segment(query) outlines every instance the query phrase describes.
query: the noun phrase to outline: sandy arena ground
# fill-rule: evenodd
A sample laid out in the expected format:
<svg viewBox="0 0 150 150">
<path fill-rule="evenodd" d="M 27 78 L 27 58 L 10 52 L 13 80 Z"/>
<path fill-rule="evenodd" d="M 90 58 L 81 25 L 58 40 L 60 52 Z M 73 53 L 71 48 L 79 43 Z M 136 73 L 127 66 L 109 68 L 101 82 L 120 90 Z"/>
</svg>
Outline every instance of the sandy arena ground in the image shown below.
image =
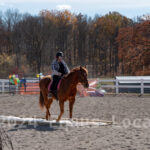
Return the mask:
<svg viewBox="0 0 150 150">
<path fill-rule="evenodd" d="M 51 128 L 42 126 L 35 127 L 31 125 L 19 128 L 15 125 L 5 126 L 5 127 L 13 142 L 14 150 L 79 150 L 142 150 L 150 150 L 150 97 L 146 97 L 130 96 L 122 95 L 124 96 L 117 96 L 93 97 L 85 97 L 83 98 L 77 97 L 74 107 L 74 111 L 73 116 L 76 118 L 86 118 L 93 119 L 114 120 L 114 125 L 107 126 L 91 127 L 55 127 Z M 29 95 L 25 96 L 17 95 L 13 96 L 9 95 L 4 95 L 0 94 L 0 115 L 10 115 L 22 117 L 39 117 L 43 118 L 46 113 L 41 111 L 38 104 L 38 95 Z M 58 102 L 54 101 L 51 110 L 51 115 L 58 115 L 59 111 Z M 68 117 L 68 102 L 66 102 L 65 107 L 65 113 L 62 117 Z"/>
</svg>

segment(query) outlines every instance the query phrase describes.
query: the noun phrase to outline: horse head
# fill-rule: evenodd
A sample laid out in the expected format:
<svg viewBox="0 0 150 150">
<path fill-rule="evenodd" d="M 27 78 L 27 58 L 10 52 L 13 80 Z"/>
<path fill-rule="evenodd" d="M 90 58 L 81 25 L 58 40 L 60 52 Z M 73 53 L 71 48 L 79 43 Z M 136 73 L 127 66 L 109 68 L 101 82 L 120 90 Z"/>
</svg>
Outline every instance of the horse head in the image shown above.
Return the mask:
<svg viewBox="0 0 150 150">
<path fill-rule="evenodd" d="M 83 88 L 88 88 L 89 86 L 89 84 L 87 78 L 88 72 L 86 68 L 85 67 L 81 67 L 80 65 L 79 76 L 79 82 L 85 87 Z"/>
</svg>

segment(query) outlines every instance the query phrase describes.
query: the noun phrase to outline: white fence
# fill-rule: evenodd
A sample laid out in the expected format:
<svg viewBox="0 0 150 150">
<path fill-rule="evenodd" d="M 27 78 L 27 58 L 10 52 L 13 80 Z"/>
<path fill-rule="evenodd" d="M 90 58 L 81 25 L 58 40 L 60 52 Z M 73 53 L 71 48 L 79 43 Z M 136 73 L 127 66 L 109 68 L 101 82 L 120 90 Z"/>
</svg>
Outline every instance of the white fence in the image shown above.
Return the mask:
<svg viewBox="0 0 150 150">
<path fill-rule="evenodd" d="M 140 94 L 144 95 L 142 94 L 144 94 L 144 89 L 148 89 L 150 90 L 150 80 L 146 80 L 142 79 L 135 80 L 131 79 L 133 80 L 121 80 L 115 79 L 117 80 L 100 80 L 101 86 L 103 88 L 114 88 L 117 95 L 118 93 L 119 95 L 119 89 L 123 88 L 126 89 L 124 88 L 129 89 L 140 89 Z M 122 83 L 122 82 L 125 84 L 124 86 Z M 106 85 L 103 85 L 104 82 Z M 115 84 L 110 84 L 110 83 L 114 83 Z M 149 85 L 145 85 L 145 84 L 149 84 Z"/>
<path fill-rule="evenodd" d="M 109 88 L 114 89 L 116 94 L 119 94 L 119 90 L 122 88 L 127 89 L 140 89 L 140 93 L 143 94 L 144 94 L 144 89 L 149 89 L 150 92 L 150 80 L 139 79 L 137 80 L 119 80 L 115 79 L 117 80 L 99 80 L 97 81 L 101 83 L 101 87 L 104 88 Z M 10 88 L 9 79 L 0 79 L 0 93 L 10 92 Z M 38 82 L 40 81 L 36 78 L 37 79 L 26 79 L 27 83 L 29 82 L 31 83 Z M 122 82 L 126 83 L 126 84 L 126 85 L 123 85 L 120 83 Z M 18 87 L 15 87 L 15 90 L 18 91 Z M 128 84 L 129 84 L 131 85 L 127 85 Z M 132 85 L 135 84 L 137 85 Z M 149 85 L 144 85 L 147 84 Z"/>
<path fill-rule="evenodd" d="M 10 88 L 9 84 L 9 80 L 7 79 L 0 79 L 0 92 L 4 93 L 5 91 L 9 91 L 9 86 Z"/>
<path fill-rule="evenodd" d="M 9 81 L 9 79 L 0 79 L 0 93 L 2 93 L 15 92 L 19 91 L 19 85 L 15 86 L 16 85 L 11 85 Z M 33 79 L 26 79 L 26 83 L 32 83 L 39 82 L 39 79 L 35 78 L 31 78 Z"/>
</svg>

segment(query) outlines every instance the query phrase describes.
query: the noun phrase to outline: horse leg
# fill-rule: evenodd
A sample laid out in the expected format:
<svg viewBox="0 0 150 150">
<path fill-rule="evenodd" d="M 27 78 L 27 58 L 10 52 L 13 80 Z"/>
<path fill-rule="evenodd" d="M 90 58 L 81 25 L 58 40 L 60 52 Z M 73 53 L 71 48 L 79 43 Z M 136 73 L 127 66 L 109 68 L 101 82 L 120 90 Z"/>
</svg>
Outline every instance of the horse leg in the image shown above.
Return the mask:
<svg viewBox="0 0 150 150">
<path fill-rule="evenodd" d="M 48 107 L 46 105 L 46 117 L 45 117 L 47 121 L 49 119 L 49 115 L 50 115 Z"/>
<path fill-rule="evenodd" d="M 70 120 L 72 118 L 73 106 L 75 101 L 75 97 L 69 100 L 69 106 L 70 116 Z"/>
<path fill-rule="evenodd" d="M 45 90 L 43 95 L 44 97 L 44 103 L 46 110 L 46 116 L 45 117 L 47 121 L 50 117 L 50 114 L 49 109 L 51 104 L 53 100 L 52 99 L 48 99 L 48 92 L 49 91 Z"/>
<path fill-rule="evenodd" d="M 50 118 L 51 114 L 50 114 L 49 110 L 53 101 L 53 99 L 48 99 L 48 102 L 46 106 L 46 120 L 50 120 Z"/>
<path fill-rule="evenodd" d="M 58 122 L 61 118 L 64 112 L 64 101 L 61 101 L 60 99 L 59 103 L 60 109 L 60 114 L 57 119 L 56 121 Z"/>
</svg>

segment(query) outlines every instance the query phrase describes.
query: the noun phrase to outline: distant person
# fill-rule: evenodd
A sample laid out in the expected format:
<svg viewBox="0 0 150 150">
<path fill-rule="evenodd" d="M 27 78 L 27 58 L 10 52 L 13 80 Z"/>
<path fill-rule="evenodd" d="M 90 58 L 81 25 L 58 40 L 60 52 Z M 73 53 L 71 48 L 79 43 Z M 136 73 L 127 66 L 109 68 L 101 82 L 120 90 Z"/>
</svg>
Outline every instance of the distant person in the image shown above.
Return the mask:
<svg viewBox="0 0 150 150">
<path fill-rule="evenodd" d="M 57 86 L 60 80 L 64 75 L 69 73 L 70 71 L 67 65 L 63 59 L 63 52 L 57 52 L 56 57 L 53 61 L 51 65 L 52 73 L 52 82 L 48 96 L 50 98 L 52 98 L 53 94 L 58 101 L 57 92 Z"/>
<path fill-rule="evenodd" d="M 27 87 L 26 83 L 26 79 L 24 75 L 23 77 L 20 81 L 20 86 L 21 88 L 23 83 L 25 93 L 26 91 L 26 87 Z"/>
</svg>

